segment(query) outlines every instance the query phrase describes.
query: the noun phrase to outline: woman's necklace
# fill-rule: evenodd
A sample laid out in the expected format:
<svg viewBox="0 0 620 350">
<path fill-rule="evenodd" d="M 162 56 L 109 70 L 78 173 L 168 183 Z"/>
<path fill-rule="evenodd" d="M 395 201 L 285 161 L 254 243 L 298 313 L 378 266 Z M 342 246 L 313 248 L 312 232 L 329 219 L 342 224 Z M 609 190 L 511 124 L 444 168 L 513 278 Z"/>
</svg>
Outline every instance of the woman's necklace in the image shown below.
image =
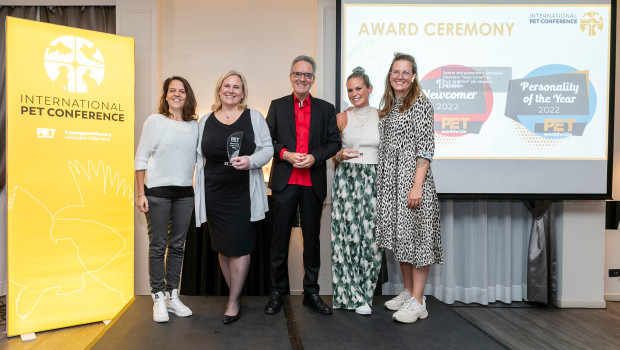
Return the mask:
<svg viewBox="0 0 620 350">
<path fill-rule="evenodd" d="M 227 123 L 237 119 L 238 118 L 237 111 L 232 111 L 232 115 L 230 115 L 223 109 L 221 109 L 221 113 L 222 115 L 225 119 Z"/>
<path fill-rule="evenodd" d="M 362 131 L 364 130 L 368 122 L 369 122 L 372 110 L 371 110 L 370 106 L 366 106 L 366 107 L 359 108 L 355 108 L 353 109 L 354 115 L 361 125 Z M 367 113 L 362 114 L 358 114 L 358 111 L 366 111 L 367 109 Z"/>
</svg>

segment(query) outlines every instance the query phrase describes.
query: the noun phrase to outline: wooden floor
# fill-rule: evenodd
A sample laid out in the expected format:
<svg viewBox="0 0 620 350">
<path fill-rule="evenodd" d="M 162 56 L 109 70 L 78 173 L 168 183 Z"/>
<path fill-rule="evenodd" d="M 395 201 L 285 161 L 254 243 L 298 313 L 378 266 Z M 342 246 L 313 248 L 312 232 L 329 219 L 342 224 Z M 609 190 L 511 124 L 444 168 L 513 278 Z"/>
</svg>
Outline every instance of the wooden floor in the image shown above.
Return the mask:
<svg viewBox="0 0 620 350">
<path fill-rule="evenodd" d="M 620 349 L 620 302 L 607 302 L 607 309 L 561 309 L 549 307 L 539 308 L 488 307 L 452 307 L 453 310 L 509 348 L 516 349 Z"/>
<path fill-rule="evenodd" d="M 618 334 L 620 327 L 620 302 L 607 302 L 607 309 L 570 309 L 519 307 L 507 307 L 503 304 L 484 306 L 466 305 L 458 305 L 451 307 L 452 310 L 509 348 L 516 349 L 620 349 L 620 338 Z M 5 325 L 0 322 L 0 350 L 9 349 L 85 349 L 105 328 L 105 324 L 97 323 L 38 333 L 35 341 L 22 343 L 20 337 L 7 338 Z M 0 297 L 0 302 L 4 302 L 4 297 Z"/>
</svg>

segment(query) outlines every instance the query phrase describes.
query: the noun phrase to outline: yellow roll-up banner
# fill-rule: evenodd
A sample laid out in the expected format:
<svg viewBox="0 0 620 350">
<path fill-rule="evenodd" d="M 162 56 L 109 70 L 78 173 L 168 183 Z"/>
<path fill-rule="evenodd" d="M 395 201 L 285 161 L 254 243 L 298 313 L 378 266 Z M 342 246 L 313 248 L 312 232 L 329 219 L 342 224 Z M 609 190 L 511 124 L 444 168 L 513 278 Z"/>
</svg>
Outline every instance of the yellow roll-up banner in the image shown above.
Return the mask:
<svg viewBox="0 0 620 350">
<path fill-rule="evenodd" d="M 7 332 L 9 336 L 111 319 L 133 298 L 134 269 L 133 206 L 134 92 L 134 40 L 131 38 L 8 17 L 7 22 L 7 132 L 8 260 Z"/>
</svg>

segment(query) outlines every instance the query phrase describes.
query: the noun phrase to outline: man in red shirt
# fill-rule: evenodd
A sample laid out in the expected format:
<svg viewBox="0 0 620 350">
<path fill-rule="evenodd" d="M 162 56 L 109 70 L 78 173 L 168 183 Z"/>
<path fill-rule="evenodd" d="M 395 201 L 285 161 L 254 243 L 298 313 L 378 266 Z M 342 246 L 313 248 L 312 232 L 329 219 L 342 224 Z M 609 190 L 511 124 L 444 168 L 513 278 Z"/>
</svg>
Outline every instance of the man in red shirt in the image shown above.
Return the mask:
<svg viewBox="0 0 620 350">
<path fill-rule="evenodd" d="M 274 156 L 269 185 L 272 191 L 273 207 L 273 232 L 271 250 L 271 270 L 272 294 L 265 308 L 265 314 L 277 314 L 283 305 L 283 295 L 290 294 L 287 261 L 292 224 L 298 207 L 300 212 L 303 241 L 303 261 L 305 273 L 303 282 L 304 294 L 304 305 L 324 315 L 330 315 L 332 311 L 319 296 L 318 274 L 320 267 L 320 219 L 327 188 L 326 177 L 326 163 L 341 147 L 341 140 L 337 126 L 334 106 L 330 103 L 311 96 L 310 90 L 315 80 L 316 64 L 312 57 L 302 55 L 293 60 L 289 77 L 294 93 L 272 101 L 266 119 L 273 140 Z"/>
</svg>

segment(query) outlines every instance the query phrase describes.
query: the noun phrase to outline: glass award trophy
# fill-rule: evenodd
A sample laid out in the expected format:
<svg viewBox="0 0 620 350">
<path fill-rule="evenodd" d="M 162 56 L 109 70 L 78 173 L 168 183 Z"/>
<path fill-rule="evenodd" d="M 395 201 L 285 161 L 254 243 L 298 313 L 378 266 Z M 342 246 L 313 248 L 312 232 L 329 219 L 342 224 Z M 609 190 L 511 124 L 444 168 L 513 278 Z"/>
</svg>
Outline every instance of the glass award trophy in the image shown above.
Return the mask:
<svg viewBox="0 0 620 350">
<path fill-rule="evenodd" d="M 227 166 L 232 166 L 235 164 L 229 160 L 239 156 L 239 152 L 240 150 L 243 133 L 242 131 L 237 131 L 230 135 L 227 139 L 227 149 L 228 157 L 229 161 L 224 163 Z"/>
<path fill-rule="evenodd" d="M 362 154 L 364 153 L 360 152 L 360 145 L 363 129 L 362 127 L 362 131 L 361 131 L 359 136 L 353 145 L 350 151 L 346 153 L 351 157 L 360 157 L 364 155 Z"/>
</svg>

